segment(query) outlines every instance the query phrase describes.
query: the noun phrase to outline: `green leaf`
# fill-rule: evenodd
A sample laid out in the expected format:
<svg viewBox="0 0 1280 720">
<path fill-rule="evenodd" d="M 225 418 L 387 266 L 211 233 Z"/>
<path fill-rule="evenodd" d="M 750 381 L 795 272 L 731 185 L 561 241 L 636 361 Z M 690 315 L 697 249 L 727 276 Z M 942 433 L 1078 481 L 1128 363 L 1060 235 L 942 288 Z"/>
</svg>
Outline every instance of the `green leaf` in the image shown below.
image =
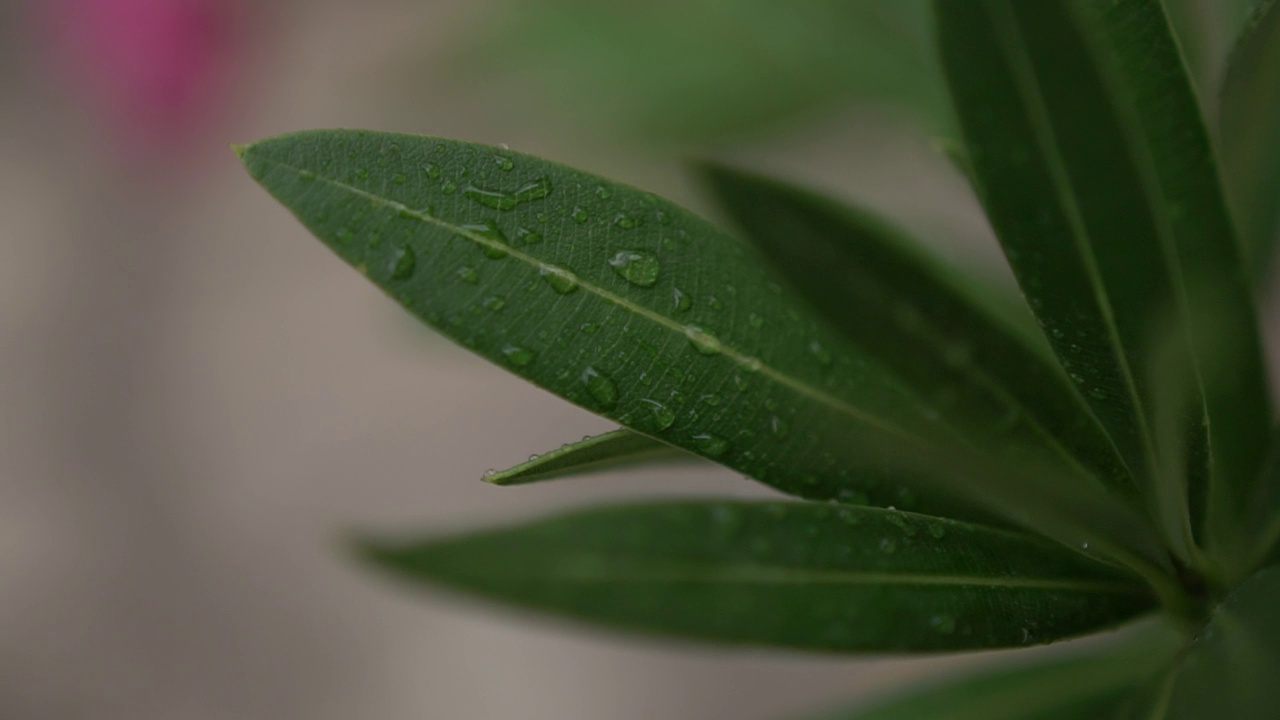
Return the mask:
<svg viewBox="0 0 1280 720">
<path fill-rule="evenodd" d="M 1138 477 L 1151 484 L 1158 475 L 1151 425 L 1153 383 L 1147 374 L 1156 338 L 1151 319 L 1174 317 L 1204 393 L 1210 450 L 1192 452 L 1191 457 L 1212 458 L 1212 500 L 1220 519 L 1236 511 L 1258 464 L 1270 413 L 1253 305 L 1238 258 L 1210 147 L 1196 101 L 1159 3 L 1152 0 L 1078 3 L 1050 0 L 1034 3 L 986 0 L 964 3 L 936 2 L 944 63 L 985 204 L 1013 268 L 1054 349 Z M 1228 324 L 1209 327 L 1197 321 L 1208 316 Z"/>
<path fill-rule="evenodd" d="M 1256 574 L 1237 587 L 1214 612 L 1209 622 L 1193 642 L 1183 660 L 1177 665 L 1170 682 L 1166 684 L 1168 702 L 1156 705 L 1166 712 L 1151 717 L 1173 720 L 1201 720 L 1208 718 L 1250 720 L 1274 717 L 1280 704 L 1280 686 L 1276 681 L 1280 676 L 1280 613 L 1275 612 L 1280 598 L 1280 567 L 1271 567 Z"/>
<path fill-rule="evenodd" d="M 1276 243 L 1280 240 L 1280 2 L 1269 0 L 1259 3 L 1257 13 L 1244 31 L 1232 56 L 1221 95 L 1219 127 L 1223 169 L 1250 268 L 1259 280 L 1264 279 L 1273 264 Z"/>
<path fill-rule="evenodd" d="M 718 199 L 744 234 L 821 314 L 860 347 L 888 367 L 938 413 L 988 447 L 1021 443 L 1043 449 L 1088 482 L 1095 476 L 1128 493 L 1135 489 L 1111 442 L 1037 336 L 1035 345 L 979 304 L 966 281 L 922 253 L 919 246 L 875 216 L 786 184 L 714 164 L 702 169 Z"/>
<path fill-rule="evenodd" d="M 687 453 L 664 443 L 624 428 L 588 437 L 549 452 L 531 457 L 528 461 L 504 470 L 487 472 L 483 479 L 489 483 L 502 486 L 526 484 L 619 467 L 694 457 Z"/>
<path fill-rule="evenodd" d="M 1257 494 L 1250 506 L 1250 511 L 1245 520 L 1246 529 L 1245 536 L 1252 540 L 1251 551 L 1230 559 L 1234 576 L 1249 572 L 1266 561 L 1280 563 L 1280 424 L 1273 429 L 1267 462 L 1260 475 Z"/>
<path fill-rule="evenodd" d="M 928 447 L 917 435 L 938 432 L 912 397 L 836 332 L 819 323 L 736 241 L 690 213 L 654 195 L 519 153 L 455 141 L 362 131 L 311 131 L 265 140 L 239 150 L 250 173 L 328 246 L 417 316 L 468 348 L 540 386 L 644 434 L 718 462 L 788 492 L 809 498 L 889 505 L 945 516 L 987 517 L 975 504 L 924 492 L 915 477 L 891 465 Z"/>
<path fill-rule="evenodd" d="M 947 126 L 948 108 L 928 36 L 930 16 L 927 1 L 857 2 L 826 0 L 781 4 L 768 0 L 737 0 L 730 9 L 719 0 L 660 0 L 640 4 L 623 0 L 520 0 L 506 3 L 462 55 L 457 67 L 513 76 L 551 96 L 554 104 L 577 119 L 593 119 L 614 133 L 634 133 L 645 139 L 682 142 L 724 142 L 727 136 L 744 137 L 775 130 L 857 101 L 881 104 L 904 111 L 936 131 Z"/>
<path fill-rule="evenodd" d="M 807 503 L 687 501 L 628 505 L 579 511 L 531 524 L 443 540 L 365 543 L 365 557 L 409 580 L 439 584 L 510 603 L 627 630 L 716 641 L 831 651 L 918 651 L 1021 646 L 1055 640 L 1119 623 L 1151 608 L 1153 599 L 1136 579 L 1028 535 L 891 510 Z"/>
<path fill-rule="evenodd" d="M 1162 661 L 1172 659 L 1182 640 L 1180 635 L 1166 625 L 1144 628 L 1104 647 L 1074 652 L 1069 656 L 1001 666 L 930 687 L 914 688 L 898 697 L 853 710 L 825 714 L 813 720 L 1100 720 L 1114 717 L 1113 713 L 1124 706 L 1137 685 L 1145 680 Z"/>
</svg>

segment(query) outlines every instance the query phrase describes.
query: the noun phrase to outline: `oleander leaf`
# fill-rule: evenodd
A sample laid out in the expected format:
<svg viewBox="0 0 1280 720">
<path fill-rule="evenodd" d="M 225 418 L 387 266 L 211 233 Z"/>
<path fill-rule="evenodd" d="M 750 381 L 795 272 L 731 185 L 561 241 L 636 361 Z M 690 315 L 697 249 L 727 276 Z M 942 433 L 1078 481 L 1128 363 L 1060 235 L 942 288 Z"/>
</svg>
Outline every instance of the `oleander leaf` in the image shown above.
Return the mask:
<svg viewBox="0 0 1280 720">
<path fill-rule="evenodd" d="M 1103 647 L 1073 652 L 1069 656 L 1005 665 L 935 684 L 911 688 L 897 697 L 846 710 L 815 716 L 811 720 L 1121 720 L 1117 715 L 1162 662 L 1171 662 L 1184 638 L 1167 624 L 1140 628 Z"/>
<path fill-rule="evenodd" d="M 1132 494 L 1134 485 L 1110 440 L 1038 336 L 1035 345 L 980 303 L 966 281 L 923 253 L 923 249 L 897 229 L 864 210 L 852 208 L 788 184 L 709 163 L 702 170 L 718 200 L 747 239 L 752 241 L 819 313 L 916 391 L 932 409 L 987 447 L 1020 444 L 1038 449 L 1090 483 L 1096 476 L 1123 493 Z"/>
<path fill-rule="evenodd" d="M 321 240 L 414 314 L 472 351 L 552 392 L 621 424 L 803 497 L 889 505 L 947 516 L 989 517 L 976 503 L 925 492 L 910 473 L 896 470 L 897 458 L 928 449 L 922 435 L 939 432 L 915 400 L 886 373 L 791 298 L 742 244 L 674 204 L 642 191 L 526 155 L 463 142 L 396 134 L 338 130 L 288 134 L 238 149 L 250 173 Z"/>
<path fill-rule="evenodd" d="M 1258 282 L 1264 281 L 1274 261 L 1275 247 L 1280 238 L 1280 1 L 1267 0 L 1259 3 L 1257 11 L 1241 36 L 1231 58 L 1220 99 L 1219 133 L 1223 170 L 1249 266 Z"/>
<path fill-rule="evenodd" d="M 405 579 L 439 585 L 505 602 L 624 630 L 713 641 L 844 652 L 928 651 L 1021 646 L 1047 642 L 1117 624 L 1151 608 L 1153 599 L 1138 579 L 1026 534 L 885 509 L 809 503 L 679 501 L 587 509 L 520 526 L 437 540 L 376 541 L 362 544 L 363 557 Z"/>
<path fill-rule="evenodd" d="M 1274 717 L 1280 702 L 1280 687 L 1275 680 L 1280 677 L 1280 613 L 1275 612 L 1280 596 L 1280 567 L 1271 567 L 1255 574 L 1237 587 L 1214 611 L 1208 623 L 1193 641 L 1186 654 L 1176 666 L 1169 680 L 1161 686 L 1152 720 L 1201 720 L 1205 718 L 1225 718 L 1248 720 Z"/>
<path fill-rule="evenodd" d="M 675 447 L 625 428 L 615 430 L 566 444 L 557 449 L 532 457 L 527 461 L 504 470 L 487 472 L 482 479 L 492 484 L 501 486 L 518 485 L 562 478 L 585 473 L 638 465 L 686 459 L 692 460 L 696 457 Z"/>
<path fill-rule="evenodd" d="M 1213 466 L 1191 477 L 1211 475 L 1210 503 L 1221 519 L 1236 512 L 1260 461 L 1261 432 L 1269 425 L 1269 410 L 1254 308 L 1238 255 L 1200 110 L 1158 1 L 1091 2 L 982 0 L 978 2 L 936 2 L 944 65 L 987 210 L 1016 275 L 1059 358 L 1121 450 L 1132 472 L 1150 489 L 1158 475 L 1152 429 L 1152 381 L 1147 375 L 1156 338 L 1151 319 L 1172 317 L 1183 336 L 1203 399 L 1206 419 L 1198 430 L 1206 448 L 1189 452 L 1191 458 L 1212 458 Z M 1206 327 L 1196 321 L 1209 316 L 1228 326 Z"/>
</svg>

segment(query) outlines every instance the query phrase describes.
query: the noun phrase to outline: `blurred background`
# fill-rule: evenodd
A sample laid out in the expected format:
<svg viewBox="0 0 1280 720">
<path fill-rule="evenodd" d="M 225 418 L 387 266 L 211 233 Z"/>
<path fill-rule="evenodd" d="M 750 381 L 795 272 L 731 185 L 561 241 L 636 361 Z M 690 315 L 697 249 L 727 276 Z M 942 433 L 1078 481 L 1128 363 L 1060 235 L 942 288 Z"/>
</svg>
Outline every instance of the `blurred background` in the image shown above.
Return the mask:
<svg viewBox="0 0 1280 720">
<path fill-rule="evenodd" d="M 708 153 L 792 177 L 881 210 L 953 260 L 1008 283 L 972 193 L 947 158 L 948 105 L 930 50 L 926 1 L 740 0 L 363 0 L 11 0 L 0 4 L 0 632 L 0 718 L 555 718 L 776 718 L 847 702 L 946 667 L 987 662 L 984 656 L 879 661 L 670 645 L 600 634 L 441 595 L 410 593 L 347 561 L 337 539 L 350 528 L 465 528 L 598 500 L 666 494 L 763 494 L 752 482 L 709 466 L 641 471 L 506 490 L 481 484 L 480 474 L 610 425 L 460 351 L 416 323 L 314 240 L 247 177 L 226 145 L 307 127 L 368 127 L 504 144 L 642 187 L 709 212 L 682 169 L 682 157 Z M 1245 2 L 1172 3 L 1208 99 Z"/>
</svg>

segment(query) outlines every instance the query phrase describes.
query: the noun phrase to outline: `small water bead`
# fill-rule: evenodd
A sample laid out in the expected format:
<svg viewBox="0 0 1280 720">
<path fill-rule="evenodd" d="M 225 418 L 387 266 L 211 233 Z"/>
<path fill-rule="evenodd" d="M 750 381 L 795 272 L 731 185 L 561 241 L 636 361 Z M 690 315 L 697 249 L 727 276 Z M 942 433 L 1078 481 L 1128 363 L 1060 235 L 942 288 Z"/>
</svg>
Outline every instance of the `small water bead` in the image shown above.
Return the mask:
<svg viewBox="0 0 1280 720">
<path fill-rule="evenodd" d="M 543 239 L 543 235 L 536 231 L 523 227 L 518 227 L 514 234 L 515 240 L 524 245 L 530 245 L 540 243 Z"/>
<path fill-rule="evenodd" d="M 685 333 L 690 342 L 698 352 L 704 355 L 713 355 L 718 354 L 721 350 L 721 343 L 716 337 L 701 327 L 694 325 L 687 325 L 685 328 Z"/>
<path fill-rule="evenodd" d="M 367 179 L 369 172 L 368 168 L 358 168 L 355 173 L 356 177 L 362 180 Z"/>
<path fill-rule="evenodd" d="M 624 229 L 634 229 L 640 224 L 638 219 L 624 212 L 618 212 L 613 219 L 613 224 L 618 227 Z"/>
<path fill-rule="evenodd" d="M 430 180 L 435 180 L 439 179 L 441 172 L 439 166 L 435 163 L 428 163 L 423 168 L 426 175 Z"/>
<path fill-rule="evenodd" d="M 570 216 L 576 223 L 581 224 L 585 223 L 588 220 L 589 216 L 585 209 L 575 206 L 570 215 Z"/>
<path fill-rule="evenodd" d="M 392 178 L 392 182 L 396 184 L 403 184 L 407 181 L 407 176 L 403 173 L 396 173 Z"/>
<path fill-rule="evenodd" d="M 878 548 L 882 553 L 889 554 L 895 553 L 897 548 L 897 544 L 895 540 L 886 536 L 880 540 Z"/>
<path fill-rule="evenodd" d="M 941 522 L 932 522 L 927 527 L 931 537 L 936 540 L 942 540 L 946 534 L 946 528 Z"/>
<path fill-rule="evenodd" d="M 582 371 L 581 380 L 586 388 L 588 393 L 602 409 L 608 410 L 616 407 L 618 400 L 618 391 L 614 382 L 593 367 L 589 366 Z"/>
<path fill-rule="evenodd" d="M 524 367 L 529 365 L 535 360 L 536 356 L 534 352 L 521 346 L 513 344 L 506 344 L 501 349 L 503 356 L 513 365 L 517 367 Z"/>
<path fill-rule="evenodd" d="M 457 191 L 458 187 L 457 182 L 450 178 L 445 180 L 440 187 L 441 192 L 446 195 L 452 195 Z"/>
<path fill-rule="evenodd" d="M 479 275 L 477 271 L 474 267 L 466 266 L 462 266 L 456 271 L 456 275 L 464 282 L 475 285 L 479 283 Z"/>
<path fill-rule="evenodd" d="M 657 281 L 660 270 L 660 265 L 656 256 L 650 252 L 639 250 L 625 250 L 617 253 L 609 260 L 609 264 L 617 274 L 632 284 L 642 287 L 652 287 Z"/>
<path fill-rule="evenodd" d="M 1100 401 L 1108 399 L 1109 393 L 1104 389 L 1100 387 L 1093 387 L 1088 390 L 1088 395 L 1092 398 Z"/>
<path fill-rule="evenodd" d="M 597 197 L 601 199 L 606 199 L 610 198 L 613 194 L 612 190 L 605 186 L 601 185 L 596 187 L 594 191 Z"/>
<path fill-rule="evenodd" d="M 729 450 L 729 441 L 722 437 L 714 434 L 699 434 L 692 437 L 695 449 L 709 457 L 715 458 L 723 455 Z"/>
<path fill-rule="evenodd" d="M 808 348 L 810 352 L 823 366 L 832 364 L 832 357 L 828 351 L 823 347 L 821 343 L 815 340 L 809 343 Z"/>
<path fill-rule="evenodd" d="M 497 311 L 502 309 L 507 304 L 504 298 L 500 296 L 490 296 L 482 301 L 483 306 L 490 311 Z"/>
<path fill-rule="evenodd" d="M 687 311 L 691 308 L 692 302 L 688 295 L 678 288 L 673 287 L 672 294 L 673 306 L 676 311 L 683 312 Z"/>
<path fill-rule="evenodd" d="M 514 163 L 510 157 L 499 155 L 494 156 L 495 163 L 502 172 L 510 172 L 514 167 Z"/>
<path fill-rule="evenodd" d="M 578 289 L 579 282 L 576 275 L 567 269 L 552 264 L 543 264 L 539 270 L 540 275 L 558 294 L 567 295 Z"/>
<path fill-rule="evenodd" d="M 480 246 L 485 256 L 491 259 L 500 259 L 509 255 L 509 243 L 505 235 L 494 222 L 488 220 L 478 223 L 466 224 L 459 226 L 464 232 L 458 236 L 476 243 Z"/>
<path fill-rule="evenodd" d="M 335 240 L 339 243 L 344 244 L 349 244 L 354 238 L 354 231 L 349 228 L 341 228 L 335 235 Z"/>
<path fill-rule="evenodd" d="M 708 296 L 707 303 L 710 308 L 718 311 L 723 308 L 723 304 L 717 297 L 713 296 Z"/>
<path fill-rule="evenodd" d="M 666 212 L 662 210 L 656 210 L 655 216 L 660 225 L 666 226 L 671 224 L 671 220 L 670 215 Z"/>
<path fill-rule="evenodd" d="M 945 635 L 950 635 L 954 633 L 956 628 L 956 621 L 954 617 L 946 614 L 941 614 L 931 617 L 929 623 L 931 628 Z"/>
<path fill-rule="evenodd" d="M 414 274 L 416 267 L 416 255 L 412 247 L 406 245 L 398 249 L 392 258 L 391 269 L 391 278 L 397 280 L 407 280 Z"/>
<path fill-rule="evenodd" d="M 763 318 L 759 315 L 755 313 L 749 313 L 747 318 L 749 326 L 755 329 L 759 329 L 763 326 L 764 322 Z"/>
<path fill-rule="evenodd" d="M 789 434 L 790 430 L 789 426 L 786 421 L 776 415 L 771 416 L 769 423 L 770 428 L 774 435 L 781 437 L 785 437 Z"/>
<path fill-rule="evenodd" d="M 519 204 L 513 195 L 504 191 L 485 188 L 476 185 L 470 184 L 463 189 L 464 196 L 486 207 L 505 211 L 513 209 Z"/>
<path fill-rule="evenodd" d="M 641 403 L 648 412 L 648 417 L 643 423 L 646 429 L 652 432 L 659 432 L 667 429 L 674 423 L 676 416 L 674 411 L 664 404 L 652 399 L 641 399 Z"/>
<path fill-rule="evenodd" d="M 592 335 L 597 333 L 600 329 L 598 324 L 592 323 L 583 323 L 579 329 L 583 334 Z"/>
<path fill-rule="evenodd" d="M 304 169 L 298 171 L 298 176 L 301 181 L 312 181 L 316 179 L 316 175 L 313 171 Z"/>
</svg>

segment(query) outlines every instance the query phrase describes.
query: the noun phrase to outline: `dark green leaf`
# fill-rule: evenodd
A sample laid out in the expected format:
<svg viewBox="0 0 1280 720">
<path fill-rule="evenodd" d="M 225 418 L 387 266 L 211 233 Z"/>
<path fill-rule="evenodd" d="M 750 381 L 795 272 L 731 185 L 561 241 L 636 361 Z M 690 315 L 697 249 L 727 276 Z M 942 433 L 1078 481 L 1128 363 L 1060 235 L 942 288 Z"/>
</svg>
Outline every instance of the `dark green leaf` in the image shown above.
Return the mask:
<svg viewBox="0 0 1280 720">
<path fill-rule="evenodd" d="M 1249 264 L 1255 276 L 1262 279 L 1273 264 L 1276 243 L 1280 238 L 1280 2 L 1267 0 L 1259 4 L 1257 13 L 1244 32 L 1231 59 L 1221 96 L 1220 119 L 1220 140 L 1223 168 Z"/>
<path fill-rule="evenodd" d="M 416 315 L 475 352 L 561 396 L 641 432 L 739 470 L 787 492 L 813 498 L 891 505 L 940 515 L 983 516 L 969 504 L 926 494 L 889 464 L 921 443 L 915 434 L 935 425 L 891 377 L 790 298 L 741 244 L 674 204 L 640 191 L 529 156 L 467 143 L 395 134 L 349 131 L 313 131 L 266 140 L 239 150 L 250 173 L 327 245 Z"/>
<path fill-rule="evenodd" d="M 1105 647 L 1074 653 L 1070 656 L 1003 666 L 933 687 L 915 688 L 895 699 L 854 710 L 822 715 L 822 720 L 1111 720 L 1117 709 L 1124 707 L 1134 689 L 1164 661 L 1171 661 L 1183 638 L 1171 628 L 1161 625 L 1157 627 L 1145 627 Z"/>
<path fill-rule="evenodd" d="M 1267 461 L 1260 476 L 1257 495 L 1250 505 L 1245 534 L 1251 541 L 1250 551 L 1228 559 L 1234 576 L 1251 571 L 1269 557 L 1271 562 L 1280 562 L 1280 426 L 1276 426 L 1273 430 Z"/>
<path fill-rule="evenodd" d="M 695 457 L 683 451 L 656 440 L 624 428 L 598 435 L 587 437 L 549 452 L 531 457 L 528 461 L 502 471 L 492 471 L 484 475 L 484 481 L 501 486 L 525 484 L 566 477 L 583 473 L 639 464 Z"/>
<path fill-rule="evenodd" d="M 808 503 L 670 502 L 584 510 L 527 525 L 444 540 L 370 543 L 363 547 L 367 558 L 408 579 L 441 584 L 503 601 L 633 631 L 728 642 L 835 651 L 914 651 L 1018 646 L 1046 642 L 1116 624 L 1150 608 L 1154 600 L 1136 579 L 1025 534 L 889 510 Z"/>
<path fill-rule="evenodd" d="M 1269 411 L 1253 306 L 1238 258 L 1199 109 L 1158 2 L 1153 0 L 1077 3 L 1054 0 L 1032 3 L 985 0 L 937 3 L 943 59 L 986 207 L 1020 282 L 1059 357 L 1137 475 L 1152 484 L 1157 475 L 1151 427 L 1153 381 L 1147 377 L 1153 346 L 1152 318 L 1174 317 L 1190 353 L 1204 391 L 1211 451 L 1192 451 L 1191 457 L 1212 458 L 1215 506 L 1236 510 L 1247 488 L 1231 487 L 1256 471 Z M 1214 317 L 1229 326 L 1204 327 L 1195 320 Z"/>
<path fill-rule="evenodd" d="M 1275 717 L 1280 703 L 1280 618 L 1280 567 L 1273 567 L 1256 574 L 1236 588 L 1214 612 L 1208 624 L 1197 637 L 1167 685 L 1168 702 L 1162 706 L 1166 712 L 1151 717 L 1173 720 L 1204 720 L 1208 718 L 1239 720 L 1262 720 Z"/>
<path fill-rule="evenodd" d="M 634 132 L 648 139 L 723 142 L 727 136 L 750 136 L 858 101 L 888 105 L 906 111 L 934 130 L 947 126 L 948 108 L 928 36 L 930 16 L 926 0 L 871 2 L 827 0 L 780 4 L 771 0 L 737 0 L 730 8 L 718 0 L 658 0 L 638 3 L 627 0 L 518 0 L 507 3 L 464 56 L 461 68 L 505 71 L 551 95 L 557 105 L 576 117 L 596 120 L 614 132 Z"/>
<path fill-rule="evenodd" d="M 1127 492 L 1134 488 L 1111 442 L 1037 336 L 1035 345 L 979 304 L 966 282 L 923 254 L 911 240 L 876 217 L 790 185 L 711 164 L 704 171 L 718 199 L 743 232 L 830 322 L 891 370 L 938 412 L 988 447 L 1022 443 L 1046 450 L 1090 483 L 1094 475 Z"/>
</svg>

